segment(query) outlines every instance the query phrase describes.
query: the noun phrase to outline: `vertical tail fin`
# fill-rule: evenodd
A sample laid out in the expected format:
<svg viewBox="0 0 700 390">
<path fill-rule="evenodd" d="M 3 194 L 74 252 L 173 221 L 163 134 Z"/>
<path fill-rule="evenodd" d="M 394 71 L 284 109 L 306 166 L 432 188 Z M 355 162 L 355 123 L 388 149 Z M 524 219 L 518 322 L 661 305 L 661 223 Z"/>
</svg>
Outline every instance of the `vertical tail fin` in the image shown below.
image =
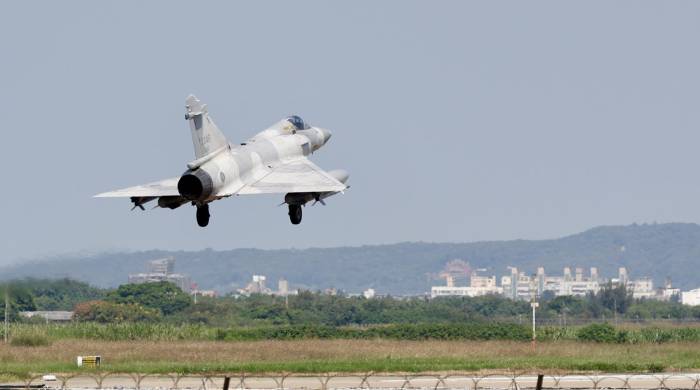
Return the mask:
<svg viewBox="0 0 700 390">
<path fill-rule="evenodd" d="M 202 104 L 194 95 L 189 95 L 186 100 L 186 112 L 185 117 L 188 121 L 191 129 L 193 143 L 195 151 L 195 157 L 198 159 L 204 157 L 213 152 L 227 145 L 228 141 L 223 134 L 210 117 L 208 113 L 206 104 Z"/>
</svg>

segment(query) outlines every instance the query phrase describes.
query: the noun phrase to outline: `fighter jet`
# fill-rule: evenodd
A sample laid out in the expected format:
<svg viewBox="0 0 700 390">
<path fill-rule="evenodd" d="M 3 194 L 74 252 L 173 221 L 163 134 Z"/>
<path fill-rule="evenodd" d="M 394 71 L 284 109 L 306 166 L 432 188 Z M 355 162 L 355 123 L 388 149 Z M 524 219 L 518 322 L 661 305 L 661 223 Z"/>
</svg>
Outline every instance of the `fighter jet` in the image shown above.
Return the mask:
<svg viewBox="0 0 700 390">
<path fill-rule="evenodd" d="M 302 207 L 310 202 L 325 204 L 324 199 L 350 188 L 346 185 L 349 175 L 345 170 L 324 171 L 311 162 L 307 157 L 327 143 L 332 133 L 326 129 L 309 125 L 298 116 L 289 116 L 240 144 L 230 144 L 208 113 L 207 106 L 191 94 L 186 100 L 185 119 L 189 122 L 196 159 L 187 164 L 187 169 L 181 176 L 160 181 L 99 194 L 94 197 L 129 197 L 133 205 L 132 210 L 139 206 L 143 211 L 146 203 L 156 201 L 156 207 L 175 209 L 189 202 L 196 207 L 196 219 L 199 226 L 206 227 L 210 221 L 209 202 L 236 195 L 285 193 L 283 205 L 288 205 L 288 214 L 292 224 L 299 224 L 302 219 Z"/>
</svg>

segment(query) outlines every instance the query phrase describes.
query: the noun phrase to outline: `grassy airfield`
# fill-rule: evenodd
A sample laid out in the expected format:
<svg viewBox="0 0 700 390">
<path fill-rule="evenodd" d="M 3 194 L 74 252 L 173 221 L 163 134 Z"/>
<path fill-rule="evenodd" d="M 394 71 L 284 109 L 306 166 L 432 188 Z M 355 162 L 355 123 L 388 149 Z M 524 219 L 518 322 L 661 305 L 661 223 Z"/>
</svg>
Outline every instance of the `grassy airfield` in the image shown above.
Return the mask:
<svg viewBox="0 0 700 390">
<path fill-rule="evenodd" d="M 700 342 L 653 344 L 605 344 L 570 341 L 540 342 L 534 352 L 529 342 L 515 341 L 408 341 L 386 340 L 302 340 L 234 341 L 112 341 L 63 339 L 44 346 L 35 347 L 0 345 L 0 374 L 4 379 L 26 377 L 33 374 L 82 372 L 75 365 L 75 356 L 97 354 L 103 357 L 102 371 L 128 373 L 189 373 L 244 372 L 251 373 L 290 372 L 309 373 L 332 372 L 424 372 L 447 371 L 521 371 L 544 370 L 548 372 L 571 372 L 594 371 L 617 372 L 700 371 Z"/>
</svg>

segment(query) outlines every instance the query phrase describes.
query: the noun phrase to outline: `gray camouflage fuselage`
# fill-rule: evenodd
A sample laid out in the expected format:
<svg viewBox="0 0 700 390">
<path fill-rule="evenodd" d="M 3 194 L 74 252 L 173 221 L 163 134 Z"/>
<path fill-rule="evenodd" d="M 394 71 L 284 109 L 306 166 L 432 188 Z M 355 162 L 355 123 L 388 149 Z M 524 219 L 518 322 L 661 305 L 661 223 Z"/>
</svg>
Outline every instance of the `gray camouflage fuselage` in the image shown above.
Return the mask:
<svg viewBox="0 0 700 390">
<path fill-rule="evenodd" d="M 304 130 L 295 131 L 289 128 L 281 121 L 270 128 L 258 134 L 241 145 L 230 145 L 205 161 L 198 161 L 188 164 L 189 169 L 183 174 L 178 186 L 180 193 L 189 200 L 206 203 L 219 198 L 237 193 L 242 188 L 263 178 L 270 170 L 287 161 L 308 155 L 322 147 L 328 140 L 332 134 L 327 130 L 315 127 Z M 197 180 L 187 179 L 195 176 Z"/>
<path fill-rule="evenodd" d="M 306 157 L 325 145 L 331 137 L 330 131 L 317 127 L 309 126 L 299 117 L 291 116 L 278 122 L 243 143 L 230 144 L 208 114 L 207 106 L 191 95 L 187 98 L 185 119 L 189 122 L 196 159 L 187 164 L 187 169 L 180 177 L 100 194 L 97 197 L 130 197 L 135 206 L 143 208 L 143 204 L 156 199 L 159 207 L 174 209 L 189 202 L 198 207 L 197 219 L 200 226 L 207 226 L 209 218 L 208 202 L 234 195 L 273 193 L 285 193 L 285 201 L 290 207 L 289 215 L 292 223 L 297 224 L 301 221 L 301 206 L 312 200 L 325 204 L 322 200 L 348 188 L 345 184 L 348 178 L 347 172 L 340 170 L 325 172 L 313 164 Z"/>
</svg>

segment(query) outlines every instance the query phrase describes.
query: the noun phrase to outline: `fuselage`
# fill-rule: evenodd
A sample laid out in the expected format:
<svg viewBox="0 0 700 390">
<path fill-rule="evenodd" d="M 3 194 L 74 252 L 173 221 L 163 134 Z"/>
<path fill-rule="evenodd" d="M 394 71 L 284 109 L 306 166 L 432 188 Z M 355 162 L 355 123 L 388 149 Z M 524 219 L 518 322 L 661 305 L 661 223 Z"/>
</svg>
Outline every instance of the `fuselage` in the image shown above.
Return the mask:
<svg viewBox="0 0 700 390">
<path fill-rule="evenodd" d="M 231 144 L 201 161 L 194 161 L 188 165 L 189 169 L 183 174 L 178 184 L 178 189 L 183 197 L 199 203 L 207 203 L 213 200 L 236 194 L 241 188 L 262 178 L 277 166 L 298 158 L 309 155 L 320 148 L 327 142 L 331 135 L 330 131 L 316 127 L 298 129 L 284 119 L 239 145 Z"/>
</svg>

